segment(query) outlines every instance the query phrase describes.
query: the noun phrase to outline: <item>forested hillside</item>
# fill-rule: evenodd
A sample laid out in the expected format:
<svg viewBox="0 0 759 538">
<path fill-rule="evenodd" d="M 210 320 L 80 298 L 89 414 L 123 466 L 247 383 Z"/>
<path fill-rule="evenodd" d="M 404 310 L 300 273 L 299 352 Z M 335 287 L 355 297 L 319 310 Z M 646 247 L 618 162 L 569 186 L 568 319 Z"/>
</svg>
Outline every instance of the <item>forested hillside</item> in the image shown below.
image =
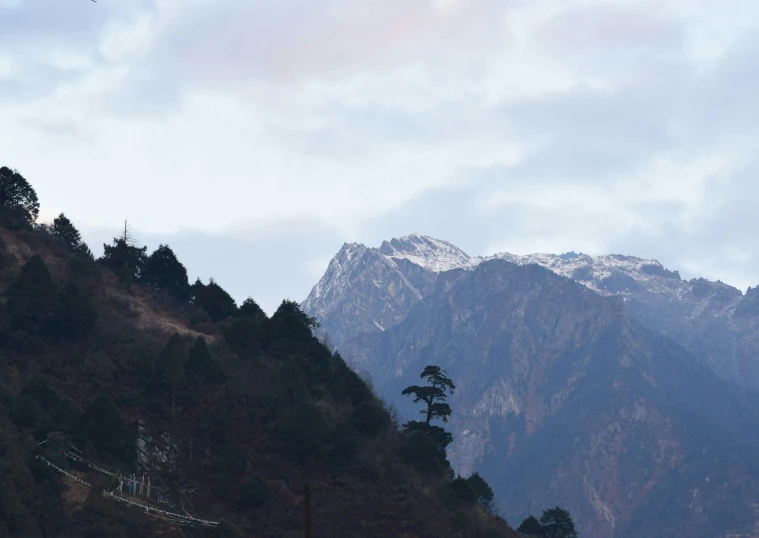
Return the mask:
<svg viewBox="0 0 759 538">
<path fill-rule="evenodd" d="M 126 227 L 96 260 L 73 224 L 62 214 L 51 224 L 36 223 L 40 204 L 32 186 L 18 173 L 4 167 L 0 171 L 0 395 L 0 537 L 252 536 L 261 537 L 301 537 L 309 525 L 314 537 L 442 537 L 517 536 L 504 520 L 491 513 L 492 493 L 479 475 L 468 480 L 454 477 L 440 445 L 419 431 L 404 431 L 395 414 L 346 363 L 311 334 L 316 322 L 302 312 L 297 303 L 285 300 L 270 318 L 250 298 L 240 305 L 215 281 L 189 283 L 185 268 L 166 244 L 149 254 Z M 135 475 L 148 486 L 130 497 L 153 511 L 103 496 L 103 490 L 125 495 L 131 486 L 118 480 Z M 214 523 L 208 526 L 190 523 L 189 517 Z"/>
</svg>

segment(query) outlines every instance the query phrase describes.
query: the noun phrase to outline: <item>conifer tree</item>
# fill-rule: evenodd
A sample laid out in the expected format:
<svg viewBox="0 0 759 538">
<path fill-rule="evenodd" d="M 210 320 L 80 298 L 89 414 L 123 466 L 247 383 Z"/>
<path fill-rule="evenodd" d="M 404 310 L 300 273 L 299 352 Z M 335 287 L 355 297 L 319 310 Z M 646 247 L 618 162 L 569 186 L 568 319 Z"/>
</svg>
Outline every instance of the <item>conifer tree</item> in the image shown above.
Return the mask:
<svg viewBox="0 0 759 538">
<path fill-rule="evenodd" d="M 527 537 L 541 537 L 543 530 L 543 528 L 537 518 L 530 514 L 528 517 L 524 519 L 517 529 L 517 532 L 521 535 Z"/>
<path fill-rule="evenodd" d="M 233 298 L 211 278 L 208 285 L 204 285 L 199 279 L 191 286 L 191 299 L 193 303 L 204 310 L 208 315 L 211 321 L 215 322 L 230 318 L 236 315 L 238 310 L 235 302 Z"/>
<path fill-rule="evenodd" d="M 414 403 L 422 402 L 427 406 L 419 412 L 425 416 L 425 424 L 429 426 L 432 420 L 437 418 L 446 423 L 451 413 L 450 407 L 445 401 L 448 395 L 453 393 L 455 386 L 448 376 L 446 371 L 437 366 L 429 365 L 423 371 L 419 377 L 425 378 L 430 385 L 424 386 L 410 386 L 402 391 L 402 395 L 415 395 Z"/>
<path fill-rule="evenodd" d="M 81 236 L 79 232 L 70 220 L 62 213 L 54 219 L 51 231 L 52 235 L 58 238 L 68 245 L 71 249 L 75 249 L 81 244 Z"/>
<path fill-rule="evenodd" d="M 97 324 L 98 314 L 97 310 L 91 302 L 90 297 L 74 283 L 68 283 L 57 296 L 56 307 L 53 322 L 52 332 L 55 337 L 73 341 L 83 340 L 93 332 Z"/>
<path fill-rule="evenodd" d="M 14 213 L 19 215 L 29 223 L 36 221 L 39 211 L 39 202 L 35 190 L 21 174 L 4 166 L 0 168 L 0 209 Z"/>
<path fill-rule="evenodd" d="M 275 340 L 279 338 L 284 338 L 294 341 L 307 341 L 313 337 L 312 329 L 320 327 L 315 318 L 309 316 L 300 309 L 300 305 L 296 301 L 283 300 L 277 310 L 271 318 L 269 325 L 269 336 L 270 340 Z"/>
<path fill-rule="evenodd" d="M 199 335 L 190 351 L 187 366 L 187 373 L 198 379 L 202 379 L 216 383 L 224 380 L 224 375 L 218 364 L 211 355 L 204 338 Z"/>
<path fill-rule="evenodd" d="M 260 322 L 247 317 L 233 320 L 231 324 L 224 330 L 224 336 L 226 341 L 229 346 L 236 354 L 242 358 L 250 358 L 255 356 L 261 351 L 263 338 L 263 333 Z"/>
<path fill-rule="evenodd" d="M 145 261 L 140 279 L 152 288 L 165 290 L 174 297 L 181 300 L 189 299 L 190 295 L 190 288 L 188 280 L 186 268 L 177 258 L 175 254 L 168 245 L 161 244 Z"/>
<path fill-rule="evenodd" d="M 476 501 L 486 512 L 492 512 L 493 506 L 494 493 L 489 485 L 480 474 L 475 471 L 467 480 L 476 494 Z"/>
<path fill-rule="evenodd" d="M 109 267 L 117 274 L 122 282 L 131 283 L 139 278 L 145 262 L 146 257 L 147 247 L 137 247 L 134 238 L 128 225 L 125 220 L 124 232 L 118 237 L 114 237 L 112 245 L 108 245 L 104 244 L 104 253 L 102 258 L 100 258 L 100 262 Z"/>
<path fill-rule="evenodd" d="M 549 538 L 577 538 L 578 535 L 575 529 L 574 522 L 569 512 L 557 506 L 544 511 L 540 519 L 540 524 L 542 528 L 542 537 Z"/>
<path fill-rule="evenodd" d="M 131 464 L 136 456 L 136 432 L 124 420 L 120 411 L 109 397 L 101 394 L 88 405 L 78 419 L 76 431 L 78 437 L 81 441 L 92 443 L 98 452 L 100 459 L 112 463 Z"/>
<path fill-rule="evenodd" d="M 29 331 L 41 329 L 49 324 L 55 308 L 56 300 L 56 288 L 46 264 L 39 255 L 35 255 L 23 266 L 17 278 L 8 288 L 7 310 L 12 328 Z"/>
<path fill-rule="evenodd" d="M 250 318 L 258 321 L 266 319 L 266 314 L 252 297 L 249 297 L 243 301 L 238 310 L 238 316 Z"/>
</svg>

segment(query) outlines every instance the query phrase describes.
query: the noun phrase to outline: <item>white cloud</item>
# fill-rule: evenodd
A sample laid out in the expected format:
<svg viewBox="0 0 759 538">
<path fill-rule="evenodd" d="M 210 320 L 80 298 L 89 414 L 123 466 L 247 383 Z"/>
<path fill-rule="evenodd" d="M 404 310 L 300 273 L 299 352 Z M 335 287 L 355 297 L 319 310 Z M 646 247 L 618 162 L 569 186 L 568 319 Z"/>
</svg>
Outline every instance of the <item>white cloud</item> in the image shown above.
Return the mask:
<svg viewBox="0 0 759 538">
<path fill-rule="evenodd" d="M 744 177 L 759 146 L 759 70 L 759 7 L 747 0 L 729 0 L 718 5 L 704 0 L 539 0 L 531 2 L 476 0 L 410 2 L 398 0 L 284 0 L 280 2 L 231 0 L 124 0 L 64 8 L 47 0 L 31 0 L 0 15 L 0 115 L 5 119 L 0 141 L 7 164 L 18 168 L 37 186 L 46 216 L 63 210 L 89 229 L 115 226 L 126 216 L 141 230 L 178 236 L 188 229 L 226 238 L 249 234 L 269 247 L 280 222 L 319 222 L 331 239 L 302 257 L 298 281 L 271 282 L 278 294 L 305 297 L 317 268 L 345 241 L 377 242 L 386 235 L 420 231 L 452 240 L 472 253 L 489 253 L 492 249 L 614 251 L 660 258 L 673 268 L 744 283 L 750 281 L 758 251 L 748 244 L 735 215 L 739 214 L 755 228 L 759 221 L 742 203 L 740 189 L 751 183 Z M 306 233 L 296 227 L 280 240 L 292 242 L 289 250 L 306 252 Z M 219 259 L 193 258 L 209 274 Z M 226 276 L 240 281 L 257 278 L 248 270 Z"/>
</svg>

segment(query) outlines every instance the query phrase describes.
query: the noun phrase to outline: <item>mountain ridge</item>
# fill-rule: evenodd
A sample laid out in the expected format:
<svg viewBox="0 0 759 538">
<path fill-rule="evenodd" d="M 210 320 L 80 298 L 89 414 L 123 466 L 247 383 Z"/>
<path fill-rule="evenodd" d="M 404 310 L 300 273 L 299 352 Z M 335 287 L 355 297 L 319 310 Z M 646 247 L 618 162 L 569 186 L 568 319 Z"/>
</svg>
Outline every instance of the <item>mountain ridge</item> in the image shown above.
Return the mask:
<svg viewBox="0 0 759 538">
<path fill-rule="evenodd" d="M 430 294 L 411 307 L 405 319 L 385 331 L 367 333 L 345 343 L 341 351 L 358 366 L 372 374 L 379 392 L 397 406 L 405 418 L 413 418 L 414 410 L 397 395 L 424 364 L 434 363 L 448 369 L 457 383 L 450 426 L 455 437 L 448 456 L 463 475 L 476 470 L 494 476 L 493 484 L 506 519 L 545 508 L 543 502 L 568 506 L 587 538 L 673 536 L 686 529 L 690 536 L 713 536 L 715 531 L 744 532 L 758 521 L 746 499 L 759 498 L 759 482 L 743 483 L 733 476 L 738 470 L 749 475 L 755 471 L 748 452 L 759 446 L 755 433 L 743 437 L 741 425 L 753 431 L 759 411 L 753 399 L 746 400 L 694 359 L 683 347 L 652 333 L 631 317 L 623 296 L 604 296 L 538 265 L 519 266 L 502 259 L 484 261 L 471 270 L 445 271 Z M 734 507 L 736 523 L 733 528 L 718 522 L 726 503 L 708 495 L 694 504 L 686 499 L 689 491 L 709 491 L 702 483 L 711 467 L 746 498 Z M 658 500 L 675 497 L 679 506 L 693 505 L 685 515 L 674 516 L 657 513 Z M 730 450 L 740 455 L 738 463 L 730 464 Z M 655 514 L 663 520 L 643 524 Z"/>
<path fill-rule="evenodd" d="M 303 303 L 304 309 L 321 320 L 325 332 L 339 345 L 365 332 L 383 331 L 404 319 L 411 307 L 431 292 L 439 276 L 447 271 L 458 269 L 469 271 L 485 261 L 499 259 L 520 265 L 538 264 L 559 275 L 577 281 L 602 296 L 621 296 L 628 304 L 632 315 L 644 325 L 681 343 L 720 375 L 759 391 L 759 364 L 752 358 L 759 355 L 759 306 L 751 287 L 745 295 L 739 290 L 725 283 L 698 278 L 683 281 L 678 271 L 669 270 L 656 260 L 615 254 L 594 257 L 580 253 L 518 255 L 500 252 L 489 256 L 470 256 L 449 242 L 416 233 L 381 242 L 381 247 L 371 248 L 359 243 L 345 244 Z M 347 257 L 353 261 L 349 271 L 336 271 L 335 261 Z"/>
</svg>

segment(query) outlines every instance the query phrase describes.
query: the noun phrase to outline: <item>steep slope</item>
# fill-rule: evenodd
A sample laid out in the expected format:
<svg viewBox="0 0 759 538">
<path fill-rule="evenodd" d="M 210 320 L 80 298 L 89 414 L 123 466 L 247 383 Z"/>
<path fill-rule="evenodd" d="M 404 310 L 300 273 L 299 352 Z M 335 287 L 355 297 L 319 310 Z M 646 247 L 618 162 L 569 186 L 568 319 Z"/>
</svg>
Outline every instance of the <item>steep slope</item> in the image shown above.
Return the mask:
<svg viewBox="0 0 759 538">
<path fill-rule="evenodd" d="M 380 248 L 368 248 L 363 245 L 346 245 L 332 261 L 328 270 L 303 304 L 305 311 L 319 319 L 323 332 L 328 333 L 337 347 L 361 334 L 381 332 L 401 321 L 421 298 L 429 295 L 440 273 L 455 268 L 471 270 L 485 260 L 500 259 L 520 265 L 538 264 L 557 274 L 574 280 L 603 296 L 622 296 L 632 317 L 651 330 L 671 338 L 684 346 L 719 375 L 753 390 L 759 389 L 759 325 L 757 321 L 755 291 L 745 294 L 727 284 L 700 279 L 682 280 L 678 272 L 666 269 L 658 261 L 620 255 L 592 256 L 570 252 L 562 255 L 544 254 L 517 255 L 502 253 L 484 257 L 470 257 L 450 243 L 416 234 L 384 242 Z"/>
<path fill-rule="evenodd" d="M 416 234 L 383 242 L 379 250 L 358 244 L 345 244 L 331 261 L 326 272 L 302 304 L 303 310 L 318 318 L 325 330 L 331 334 L 334 344 L 338 346 L 360 334 L 382 331 L 394 325 L 404 318 L 410 308 L 430 292 L 439 272 L 459 267 L 468 267 L 474 263 L 463 251 L 446 242 Z"/>
<path fill-rule="evenodd" d="M 310 321 L 294 303 L 284 302 L 270 319 L 254 306 L 215 322 L 199 306 L 133 280 L 122 280 L 101 263 L 81 258 L 59 240 L 42 231 L 0 229 L 0 351 L 0 536 L 35 538 L 163 536 L 286 537 L 303 536 L 304 485 L 311 485 L 313 536 L 514 537 L 506 522 L 483 511 L 478 505 L 447 495 L 447 477 L 423 474 L 398 455 L 406 438 L 366 384 L 311 334 Z M 133 475 L 152 479 L 152 488 L 129 498 L 142 504 L 137 509 L 100 494 L 104 490 L 123 492 L 114 476 Z M 234 521 L 240 532 L 225 524 L 208 529 L 179 527 L 174 521 L 188 513 L 208 521 Z M 156 491 L 166 494 L 171 506 L 156 503 Z M 150 518 L 144 505 L 172 512 L 173 517 L 154 510 Z"/>
<path fill-rule="evenodd" d="M 404 320 L 386 331 L 364 335 L 345 344 L 345 352 L 373 375 L 382 394 L 399 405 L 405 417 L 414 413 L 400 395 L 401 388 L 415 382 L 419 371 L 430 362 L 445 367 L 458 386 L 452 403 L 454 443 L 450 453 L 457 469 L 464 473 L 476 469 L 490 476 L 504 514 L 511 521 L 556 504 L 567 507 L 576 517 L 586 538 L 757 536 L 759 489 L 756 454 L 759 449 L 759 408 L 753 396 L 743 395 L 712 374 L 681 347 L 652 333 L 630 319 L 622 297 L 606 297 L 535 265 L 520 266 L 501 260 L 488 260 L 469 271 L 457 270 L 442 273 L 431 293 L 411 308 Z"/>
<path fill-rule="evenodd" d="M 631 315 L 645 326 L 682 344 L 720 375 L 754 388 L 759 388 L 759 373 L 750 357 L 759 352 L 759 348 L 754 348 L 751 353 L 741 352 L 745 345 L 753 341 L 754 328 L 734 313 L 743 296 L 740 291 L 722 282 L 712 282 L 702 278 L 686 281 L 681 279 L 678 272 L 666 270 L 658 261 L 619 255 L 591 257 L 586 255 L 570 253 L 559 256 L 542 254 L 521 256 L 497 253 L 494 257 L 522 265 L 535 263 L 576 281 L 604 296 L 617 295 L 624 297 Z"/>
</svg>

